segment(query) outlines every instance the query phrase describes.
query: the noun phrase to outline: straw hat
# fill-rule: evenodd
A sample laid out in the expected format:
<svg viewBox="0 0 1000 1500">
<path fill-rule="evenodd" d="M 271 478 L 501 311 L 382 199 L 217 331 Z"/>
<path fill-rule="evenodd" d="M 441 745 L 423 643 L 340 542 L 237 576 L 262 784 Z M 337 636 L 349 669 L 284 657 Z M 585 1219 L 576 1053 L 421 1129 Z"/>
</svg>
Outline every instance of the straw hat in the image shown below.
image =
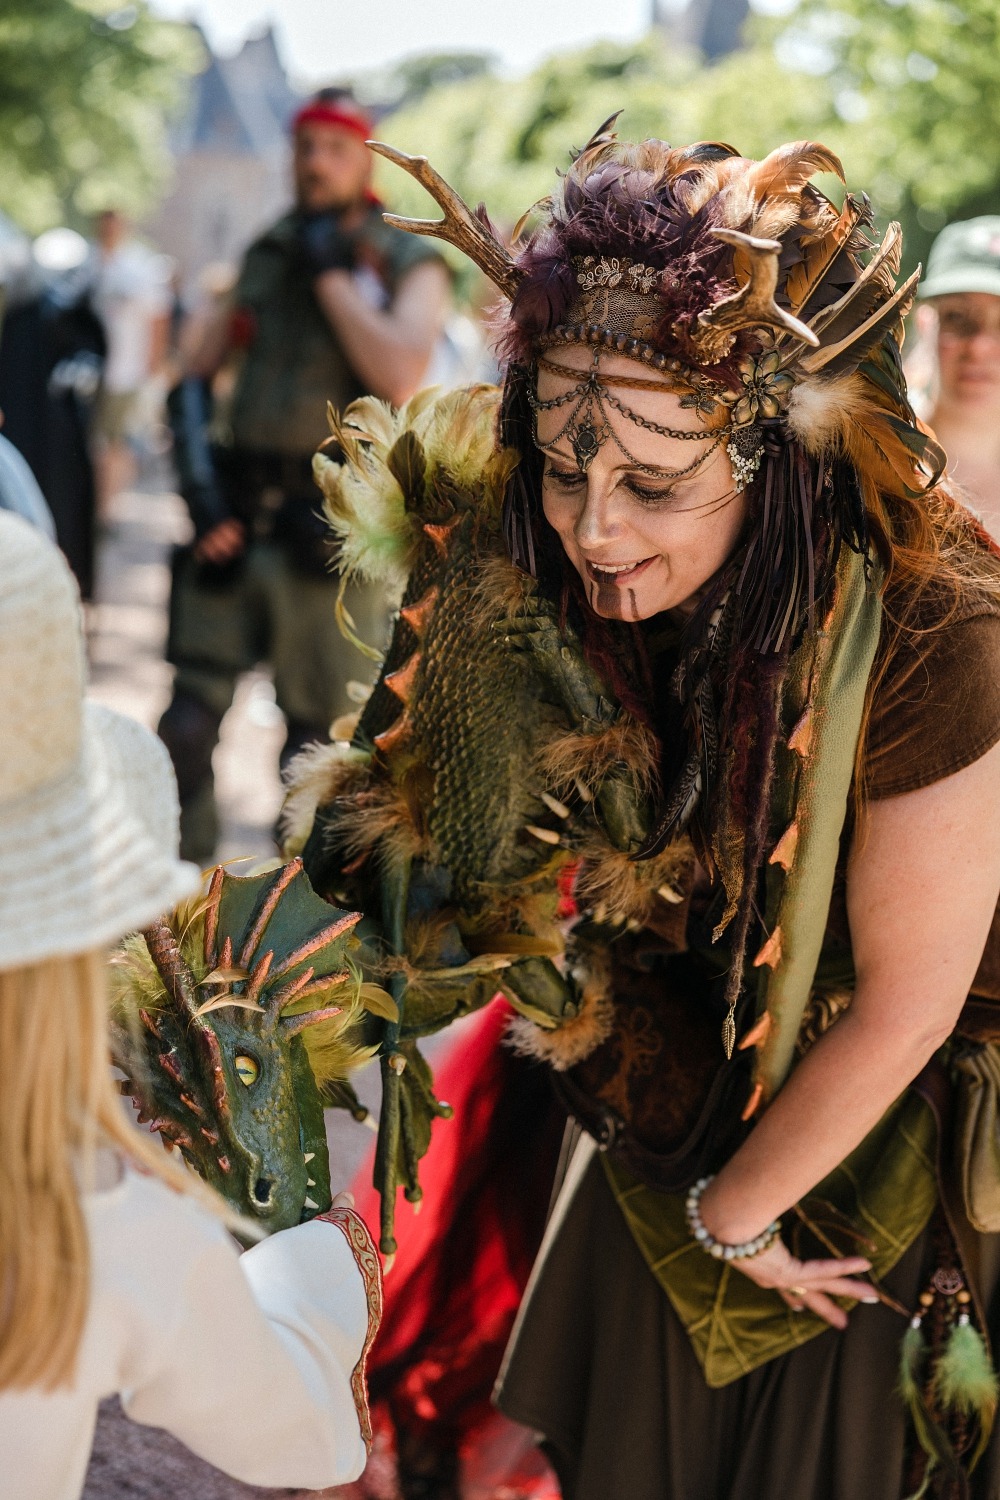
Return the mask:
<svg viewBox="0 0 1000 1500">
<path fill-rule="evenodd" d="M 78 590 L 63 557 L 45 537 L 18 516 L 0 511 L 0 849 L 0 969 L 101 947 L 144 925 L 199 888 L 198 868 L 177 859 L 178 807 L 176 786 L 166 749 L 149 730 L 122 715 L 84 701 L 85 673 Z"/>
</svg>

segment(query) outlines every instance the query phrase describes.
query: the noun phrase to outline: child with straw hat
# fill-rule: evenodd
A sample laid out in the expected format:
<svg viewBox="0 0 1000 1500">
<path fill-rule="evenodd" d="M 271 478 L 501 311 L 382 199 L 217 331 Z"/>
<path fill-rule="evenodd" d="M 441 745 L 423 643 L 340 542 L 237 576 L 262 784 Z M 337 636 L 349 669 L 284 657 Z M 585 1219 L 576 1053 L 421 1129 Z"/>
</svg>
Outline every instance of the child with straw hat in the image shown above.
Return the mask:
<svg viewBox="0 0 1000 1500">
<path fill-rule="evenodd" d="M 0 1081 L 0 1445 L 3 1493 L 19 1500 L 76 1500 L 82 1488 L 99 1400 L 116 1393 L 133 1419 L 169 1430 L 203 1458 L 250 1484 L 320 1488 L 356 1478 L 365 1462 L 368 1427 L 363 1365 L 381 1311 L 378 1260 L 361 1220 L 344 1205 L 239 1254 L 205 1189 L 137 1133 L 124 1113 L 108 1065 L 104 949 L 198 889 L 199 871 L 177 859 L 177 794 L 164 746 L 139 724 L 84 700 L 84 661 L 76 586 L 57 549 L 19 517 L 0 512 Z"/>
</svg>

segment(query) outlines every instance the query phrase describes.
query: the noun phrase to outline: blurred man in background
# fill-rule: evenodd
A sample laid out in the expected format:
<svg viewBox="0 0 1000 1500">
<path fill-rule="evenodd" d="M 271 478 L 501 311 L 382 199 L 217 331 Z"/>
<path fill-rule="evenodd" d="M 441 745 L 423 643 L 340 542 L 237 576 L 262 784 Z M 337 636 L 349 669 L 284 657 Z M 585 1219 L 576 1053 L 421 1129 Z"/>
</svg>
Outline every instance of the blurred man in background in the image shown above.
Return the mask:
<svg viewBox="0 0 1000 1500">
<path fill-rule="evenodd" d="M 950 472 L 968 493 L 987 530 L 1000 541 L 1000 217 L 983 217 L 950 225 L 936 238 L 929 257 L 927 274 L 920 287 L 922 335 L 931 340 L 936 357 L 930 408 L 925 414 L 948 455 Z"/>
<path fill-rule="evenodd" d="M 288 727 L 283 762 L 305 744 L 327 738 L 332 719 L 348 710 L 347 681 L 369 672 L 371 665 L 340 636 L 335 619 L 336 579 L 311 467 L 313 453 L 328 434 L 326 402 L 338 409 L 367 393 L 400 405 L 420 386 L 447 316 L 450 280 L 440 257 L 429 243 L 386 226 L 372 189 L 371 120 L 347 91 L 323 90 L 304 106 L 293 122 L 294 208 L 251 245 L 232 294 L 206 326 L 189 357 L 189 377 L 171 396 L 181 487 L 195 520 L 195 542 L 175 563 L 168 656 L 176 668 L 174 696 L 159 725 L 179 777 L 184 857 L 206 862 L 212 857 L 217 835 L 211 756 L 240 673 L 268 661 Z M 379 644 L 387 623 L 381 594 L 356 588 L 346 600 L 361 637 Z M 206 383 L 239 360 L 224 436 L 215 426 Z"/>
</svg>

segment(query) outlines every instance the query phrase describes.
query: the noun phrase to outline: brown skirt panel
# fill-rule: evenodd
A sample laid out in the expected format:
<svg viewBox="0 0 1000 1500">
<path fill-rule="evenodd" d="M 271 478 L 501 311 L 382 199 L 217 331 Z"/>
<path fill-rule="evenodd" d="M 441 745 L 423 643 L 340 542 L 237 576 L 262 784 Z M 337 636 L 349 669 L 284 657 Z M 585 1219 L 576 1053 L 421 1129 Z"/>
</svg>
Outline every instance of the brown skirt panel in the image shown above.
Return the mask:
<svg viewBox="0 0 1000 1500">
<path fill-rule="evenodd" d="M 721 1390 L 708 1388 L 674 1311 L 639 1255 L 598 1161 L 591 1164 L 546 1260 L 507 1362 L 498 1404 L 508 1416 L 538 1431 L 558 1473 L 565 1500 L 901 1500 L 907 1436 L 904 1411 L 896 1391 L 903 1318 L 883 1307 L 856 1307 L 845 1332 L 830 1331 Z M 886 1282 L 904 1306 L 916 1304 L 929 1249 L 923 1239 L 913 1246 Z M 972 1481 L 975 1500 L 1000 1500 L 1000 1454 L 995 1440 Z M 983 1270 L 992 1290 L 997 1281 L 999 1236 L 984 1237 Z"/>
</svg>

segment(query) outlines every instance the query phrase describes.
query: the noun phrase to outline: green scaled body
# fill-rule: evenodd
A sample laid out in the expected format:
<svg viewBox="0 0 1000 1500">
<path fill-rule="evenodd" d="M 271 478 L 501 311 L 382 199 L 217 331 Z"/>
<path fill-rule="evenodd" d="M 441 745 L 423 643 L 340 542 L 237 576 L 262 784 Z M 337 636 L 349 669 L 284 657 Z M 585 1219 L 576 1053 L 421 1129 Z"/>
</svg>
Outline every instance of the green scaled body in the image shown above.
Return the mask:
<svg viewBox="0 0 1000 1500">
<path fill-rule="evenodd" d="M 587 661 L 576 637 L 527 577 L 505 559 L 500 508 L 513 460 L 494 443 L 498 391 L 481 387 L 441 396 L 425 392 L 397 414 L 370 398 L 356 403 L 331 424 L 344 461 L 317 458 L 316 470 L 346 575 L 359 574 L 398 589 L 402 602 L 378 680 L 347 743 L 306 754 L 294 767 L 286 813 L 287 851 L 302 853 L 311 880 L 330 901 L 362 910 L 366 973 L 391 992 L 399 1011 L 376 1028 L 384 1080 L 376 1179 L 382 1195 L 382 1249 L 393 1252 L 392 1209 L 398 1185 L 415 1201 L 421 1194 L 416 1170 L 440 1107 L 415 1041 L 501 993 L 521 1015 L 518 1043 L 559 1067 L 569 1066 L 605 1038 L 612 1014 L 606 960 L 607 936 L 588 944 L 587 932 L 644 920 L 657 900 L 670 899 L 689 857 L 683 849 L 637 864 L 632 859 L 650 832 L 658 755 L 651 734 L 624 711 Z M 560 919 L 560 881 L 572 868 L 579 919 L 572 932 Z"/>
<path fill-rule="evenodd" d="M 357 914 L 335 910 L 315 895 L 298 859 L 283 868 L 240 878 L 217 866 L 205 893 L 126 942 L 112 962 L 114 1059 L 126 1076 L 121 1091 L 132 1096 L 144 1121 L 237 1210 L 269 1231 L 288 1227 L 329 1208 L 331 1199 L 322 1089 L 335 1084 L 371 1055 L 356 1035 L 361 1012 L 360 983 L 350 956 Z"/>
</svg>

